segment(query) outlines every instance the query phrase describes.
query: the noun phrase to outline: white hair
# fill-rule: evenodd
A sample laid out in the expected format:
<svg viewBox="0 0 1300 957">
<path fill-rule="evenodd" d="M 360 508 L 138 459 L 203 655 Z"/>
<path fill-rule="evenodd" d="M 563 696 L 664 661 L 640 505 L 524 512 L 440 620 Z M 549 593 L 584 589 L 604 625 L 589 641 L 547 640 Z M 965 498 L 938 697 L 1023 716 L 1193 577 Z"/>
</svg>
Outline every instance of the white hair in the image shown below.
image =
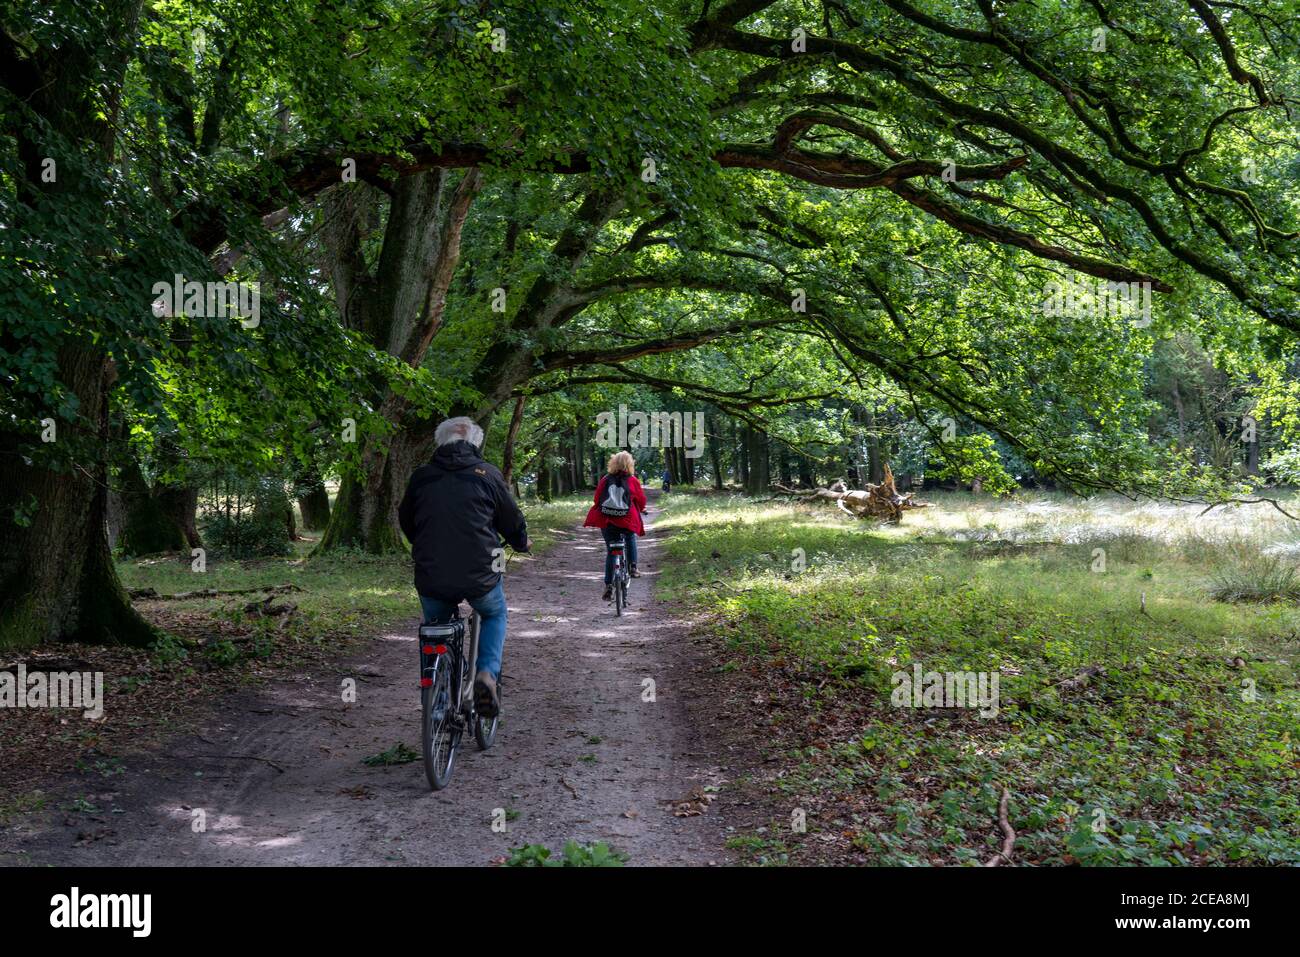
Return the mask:
<svg viewBox="0 0 1300 957">
<path fill-rule="evenodd" d="M 481 427 L 471 419 L 467 417 L 454 417 L 443 421 L 435 429 L 435 441 L 438 446 L 445 445 L 458 440 L 465 440 L 477 447 L 481 447 L 484 433 Z"/>
</svg>

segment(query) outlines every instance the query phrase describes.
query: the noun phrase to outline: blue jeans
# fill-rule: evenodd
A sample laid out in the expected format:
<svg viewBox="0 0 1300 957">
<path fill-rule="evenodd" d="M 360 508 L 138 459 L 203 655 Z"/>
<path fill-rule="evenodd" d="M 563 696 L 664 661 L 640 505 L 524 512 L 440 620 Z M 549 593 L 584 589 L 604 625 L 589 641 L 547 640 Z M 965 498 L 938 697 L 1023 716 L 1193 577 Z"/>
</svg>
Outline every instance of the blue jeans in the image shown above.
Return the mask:
<svg viewBox="0 0 1300 957">
<path fill-rule="evenodd" d="M 473 671 L 488 671 L 497 680 L 500 676 L 503 649 L 507 627 L 507 606 L 501 581 L 494 588 L 485 594 L 468 602 L 478 612 L 481 621 L 478 655 Z M 426 624 L 447 620 L 456 612 L 457 604 L 422 595 L 420 599 Z"/>
<path fill-rule="evenodd" d="M 602 529 L 602 535 L 607 546 L 617 541 L 621 535 L 626 541 L 626 557 L 629 565 L 637 565 L 637 535 L 630 530 L 609 525 Z M 613 581 L 614 558 L 607 548 L 606 553 L 604 580 L 604 585 L 611 585 Z"/>
</svg>

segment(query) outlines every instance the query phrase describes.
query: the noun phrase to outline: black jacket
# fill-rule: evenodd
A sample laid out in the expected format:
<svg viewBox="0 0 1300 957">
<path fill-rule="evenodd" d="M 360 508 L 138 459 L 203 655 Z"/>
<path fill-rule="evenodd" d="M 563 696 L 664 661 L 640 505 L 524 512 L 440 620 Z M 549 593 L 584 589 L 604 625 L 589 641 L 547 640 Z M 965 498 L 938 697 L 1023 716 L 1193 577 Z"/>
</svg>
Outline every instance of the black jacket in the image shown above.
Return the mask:
<svg viewBox="0 0 1300 957">
<path fill-rule="evenodd" d="M 493 566 L 501 537 L 516 551 L 527 551 L 526 521 L 497 468 L 485 462 L 474 445 L 462 440 L 439 446 L 430 463 L 415 470 L 399 508 L 399 524 L 412 546 L 416 588 L 419 594 L 448 601 L 479 598 L 495 587 L 502 576 Z"/>
</svg>

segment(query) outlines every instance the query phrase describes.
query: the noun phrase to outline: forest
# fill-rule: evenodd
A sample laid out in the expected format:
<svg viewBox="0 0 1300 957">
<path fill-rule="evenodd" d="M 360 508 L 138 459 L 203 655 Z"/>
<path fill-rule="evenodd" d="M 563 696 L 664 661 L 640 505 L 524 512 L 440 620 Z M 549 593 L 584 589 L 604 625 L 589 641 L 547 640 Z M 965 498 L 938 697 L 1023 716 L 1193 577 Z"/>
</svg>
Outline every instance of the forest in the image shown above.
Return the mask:
<svg viewBox="0 0 1300 957">
<path fill-rule="evenodd" d="M 254 751 L 268 718 L 250 710 L 237 745 L 196 745 L 180 769 L 220 760 L 250 781 L 321 783 L 313 750 L 335 732 L 343 817 L 366 795 L 401 813 L 418 796 L 415 652 L 384 639 L 415 634 L 420 608 L 397 507 L 444 419 L 469 417 L 527 520 L 535 548 L 504 567 L 510 608 L 500 766 L 564 765 L 543 797 L 467 758 L 449 792 L 479 809 L 440 849 L 408 847 L 403 864 L 1300 864 L 1300 131 L 1300 3 L 1279 0 L 5 0 L 0 18 L 0 664 L 12 674 L 85 668 L 105 676 L 103 717 L 0 707 L 0 748 L 17 771 L 0 784 L 0 824 L 126 811 L 77 842 L 0 835 L 0 863 L 132 862 L 116 842 L 149 841 L 164 862 L 205 835 L 149 831 L 150 794 L 187 809 L 246 799 L 159 784 L 158 743 L 185 738 L 241 694 L 276 697 L 305 674 L 366 734 L 307 721 L 284 751 Z M 579 526 L 620 448 L 650 494 L 642 567 L 624 619 L 600 600 L 600 537 Z M 266 842 L 294 831 L 295 851 L 208 835 L 202 863 L 357 863 L 369 850 L 326 848 L 307 819 L 251 824 L 276 798 L 260 792 L 236 810 Z M 1001 702 L 992 718 L 977 708 L 890 701 L 915 664 L 917 675 L 993 675 Z M 701 759 L 672 758 L 674 795 L 654 794 L 655 777 L 608 784 L 597 770 L 668 754 L 672 735 L 696 739 Z M 636 717 L 569 716 L 564 701 L 626 702 Z M 338 675 L 361 675 L 361 699 L 338 701 Z M 643 680 L 658 684 L 664 703 L 639 705 Z"/>
</svg>

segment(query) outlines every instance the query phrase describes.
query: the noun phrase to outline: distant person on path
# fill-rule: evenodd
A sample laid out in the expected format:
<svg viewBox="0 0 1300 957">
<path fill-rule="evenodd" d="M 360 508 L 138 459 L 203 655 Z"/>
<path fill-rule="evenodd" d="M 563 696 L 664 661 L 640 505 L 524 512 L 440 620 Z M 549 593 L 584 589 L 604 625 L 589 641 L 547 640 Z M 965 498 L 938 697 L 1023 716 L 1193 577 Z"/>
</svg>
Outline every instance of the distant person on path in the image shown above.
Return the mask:
<svg viewBox="0 0 1300 957">
<path fill-rule="evenodd" d="M 669 471 L 665 470 L 662 476 L 662 485 L 664 492 L 669 492 L 671 485 L 671 475 Z"/>
<path fill-rule="evenodd" d="M 477 713 L 493 718 L 499 710 L 498 684 L 507 625 L 507 606 L 502 584 L 500 539 L 517 552 L 528 552 L 531 546 L 524 517 L 497 468 L 481 459 L 482 429 L 468 417 L 456 417 L 441 422 L 434 431 L 437 448 L 430 462 L 414 471 L 399 507 L 399 523 L 412 546 L 416 585 L 426 624 L 450 619 L 464 598 L 480 615 L 481 625 L 474 691 Z"/>
<path fill-rule="evenodd" d="M 639 577 L 636 536 L 644 535 L 644 526 L 641 516 L 647 508 L 647 498 L 640 482 L 634 474 L 635 463 L 630 452 L 620 451 L 610 457 L 607 467 L 607 475 L 601 478 L 595 493 L 595 503 L 586 516 L 584 527 L 601 528 L 603 538 L 607 545 L 605 563 L 603 600 L 612 600 L 612 589 L 614 558 L 607 548 L 621 537 L 625 539 L 631 577 Z"/>
</svg>

